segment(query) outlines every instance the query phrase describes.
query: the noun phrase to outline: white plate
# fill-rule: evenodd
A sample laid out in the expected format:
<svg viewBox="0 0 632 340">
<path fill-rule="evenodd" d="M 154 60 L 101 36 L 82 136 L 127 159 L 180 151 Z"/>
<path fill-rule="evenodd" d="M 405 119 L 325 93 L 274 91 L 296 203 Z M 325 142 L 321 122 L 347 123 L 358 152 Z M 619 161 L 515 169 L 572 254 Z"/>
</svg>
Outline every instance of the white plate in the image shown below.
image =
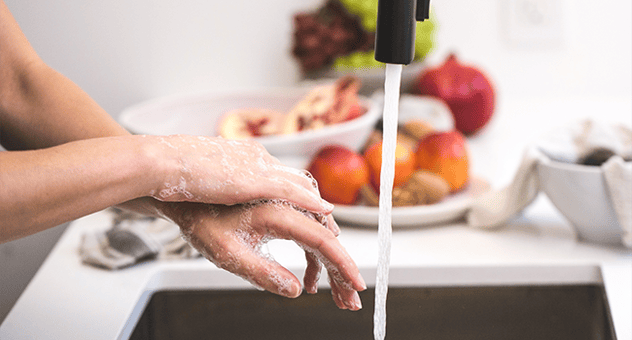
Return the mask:
<svg viewBox="0 0 632 340">
<path fill-rule="evenodd" d="M 440 202 L 435 204 L 409 207 L 393 207 L 392 212 L 392 228 L 409 228 L 427 225 L 444 223 L 454 221 L 464 217 L 474 198 L 487 191 L 490 187 L 489 183 L 485 180 L 474 176 L 467 187 L 463 190 L 457 193 L 450 195 Z M 371 227 L 377 227 L 378 223 L 378 207 L 360 206 L 336 205 L 333 212 L 334 217 L 338 223 L 343 224 Z"/>
</svg>

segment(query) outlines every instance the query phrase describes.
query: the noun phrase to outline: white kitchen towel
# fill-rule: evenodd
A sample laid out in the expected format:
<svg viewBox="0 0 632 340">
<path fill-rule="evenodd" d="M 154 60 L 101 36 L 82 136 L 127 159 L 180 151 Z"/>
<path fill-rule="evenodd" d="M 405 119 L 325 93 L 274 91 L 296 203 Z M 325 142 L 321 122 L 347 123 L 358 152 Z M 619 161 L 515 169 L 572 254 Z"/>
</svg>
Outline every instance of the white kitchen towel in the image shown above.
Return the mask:
<svg viewBox="0 0 632 340">
<path fill-rule="evenodd" d="M 536 148 L 528 148 L 524 153 L 521 163 L 511 183 L 506 187 L 500 190 L 486 192 L 474 200 L 466 216 L 466 220 L 470 226 L 478 228 L 494 228 L 503 224 L 527 207 L 537 196 L 540 191 L 540 186 L 537 171 L 537 166 L 539 162 L 546 161 L 546 157 Z"/>
<path fill-rule="evenodd" d="M 180 237 L 180 230 L 178 226 L 162 219 L 145 217 L 138 215 L 121 212 L 113 209 L 112 228 L 87 233 L 83 235 L 80 247 L 80 255 L 83 263 L 112 270 L 128 267 L 139 262 L 150 260 L 195 258 L 201 255 L 185 241 Z"/>
<path fill-rule="evenodd" d="M 538 164 L 553 160 L 575 163 L 591 151 L 600 148 L 606 148 L 617 153 L 601 166 L 609 190 L 609 194 L 618 217 L 618 221 L 623 230 L 623 243 L 632 249 L 632 162 L 624 161 L 622 156 L 628 159 L 632 153 L 632 131 L 628 127 L 620 125 L 607 125 L 599 124 L 589 120 L 584 120 L 566 128 L 556 130 L 536 145 L 528 147 L 524 153 L 521 163 L 511 183 L 503 189 L 488 192 L 475 199 L 466 215 L 466 220 L 469 225 L 476 228 L 488 229 L 501 226 L 525 209 L 537 196 L 541 190 L 538 175 Z"/>
<path fill-rule="evenodd" d="M 602 166 L 610 198 L 611 198 L 618 221 L 623 231 L 622 241 L 627 247 L 632 248 L 632 162 L 626 162 L 619 156 L 612 157 Z"/>
</svg>

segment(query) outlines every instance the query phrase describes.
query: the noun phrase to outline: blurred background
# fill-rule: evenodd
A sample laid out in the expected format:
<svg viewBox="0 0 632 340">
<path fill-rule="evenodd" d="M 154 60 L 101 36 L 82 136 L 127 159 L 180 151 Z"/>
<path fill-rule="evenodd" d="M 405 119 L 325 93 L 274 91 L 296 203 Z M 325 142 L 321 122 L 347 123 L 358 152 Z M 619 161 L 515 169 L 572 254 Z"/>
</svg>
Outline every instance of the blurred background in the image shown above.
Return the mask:
<svg viewBox="0 0 632 340">
<path fill-rule="evenodd" d="M 4 0 L 33 46 L 45 62 L 78 84 L 115 118 L 128 106 L 156 97 L 200 91 L 292 86 L 306 78 L 301 66 L 293 56 L 293 17 L 296 13 L 313 11 L 323 6 L 324 0 L 213 1 L 191 0 L 114 0 L 97 2 L 76 0 L 40 1 Z M 426 66 L 437 66 L 453 51 L 464 63 L 475 65 L 485 72 L 495 84 L 499 103 L 515 99 L 524 101 L 579 98 L 632 103 L 632 3 L 628 0 L 605 0 L 598 3 L 585 0 L 432 0 L 432 15 L 435 21 L 433 47 L 422 62 Z M 20 240 L 0 245 L 0 322 L 4 318 L 66 226 L 60 227 Z M 528 110 L 503 113 L 506 119 L 528 119 Z M 574 116 L 573 110 L 561 110 L 560 115 Z M 632 114 L 628 110 L 625 114 L 632 122 Z"/>
</svg>

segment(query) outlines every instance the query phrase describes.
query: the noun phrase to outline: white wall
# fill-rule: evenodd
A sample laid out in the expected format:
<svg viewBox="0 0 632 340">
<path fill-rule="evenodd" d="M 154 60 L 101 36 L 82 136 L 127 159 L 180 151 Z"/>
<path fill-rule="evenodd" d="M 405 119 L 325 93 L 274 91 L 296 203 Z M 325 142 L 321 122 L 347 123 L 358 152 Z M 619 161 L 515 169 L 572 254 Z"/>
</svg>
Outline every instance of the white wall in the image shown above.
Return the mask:
<svg viewBox="0 0 632 340">
<path fill-rule="evenodd" d="M 439 46 L 431 58 L 435 62 L 443 58 L 448 51 L 454 50 L 465 60 L 481 66 L 495 80 L 500 93 L 509 96 L 621 96 L 629 98 L 632 93 L 632 2 L 628 0 L 605 0 L 597 2 L 582 0 L 554 0 L 561 6 L 562 40 L 558 46 L 542 46 L 523 44 L 518 46 L 508 43 L 506 36 L 508 0 L 436 0 L 431 2 L 441 26 L 438 35 Z M 544 2 L 553 0 L 540 0 Z"/>
<path fill-rule="evenodd" d="M 255 1 L 241 0 L 222 1 L 190 0 L 171 1 L 131 0 L 90 1 L 69 0 L 51 1 L 5 0 L 27 36 L 44 60 L 79 84 L 115 117 L 126 106 L 150 98 L 175 93 L 212 89 L 290 85 L 300 79 L 298 67 L 290 55 L 292 26 L 290 16 L 297 11 L 319 6 L 325 0 L 308 0 L 304 1 L 274 0 Z M 561 46 L 550 48 L 511 47 L 503 38 L 503 7 L 511 0 L 433 0 L 433 10 L 439 22 L 438 47 L 430 58 L 430 63 L 439 63 L 449 50 L 456 51 L 464 61 L 479 65 L 495 80 L 501 93 L 508 95 L 542 95 L 565 96 L 608 95 L 629 96 L 632 91 L 632 10 L 630 0 L 604 0 L 597 3 L 585 0 L 555 0 L 562 5 L 563 39 Z"/>
<path fill-rule="evenodd" d="M 97 1 L 75 0 L 4 0 L 31 42 L 45 61 L 77 83 L 115 117 L 127 106 L 144 100 L 169 94 L 212 89 L 243 88 L 292 85 L 300 79 L 299 69 L 290 56 L 291 40 L 291 14 L 299 10 L 313 8 L 322 4 L 325 0 L 262 0 L 258 1 L 236 0 L 225 1 L 201 0 L 119 0 Z M 561 97 L 611 96 L 630 98 L 632 91 L 632 12 L 630 0 L 561 0 L 563 28 L 562 44 L 545 48 L 509 45 L 503 37 L 503 6 L 510 0 L 432 0 L 433 12 L 440 24 L 437 49 L 429 59 L 430 64 L 441 62 L 449 51 L 456 51 L 463 61 L 481 66 L 494 79 L 500 96 L 550 96 Z M 0 320 L 38 267 L 58 233 L 53 232 L 0 246 L 0 284 L 1 298 Z"/>
<path fill-rule="evenodd" d="M 125 107 L 141 100 L 168 94 L 206 89 L 219 89 L 293 84 L 297 79 L 297 68 L 290 57 L 291 14 L 301 9 L 314 7 L 319 1 L 266 0 L 262 1 L 233 0 L 229 1 L 187 0 L 172 1 L 134 0 L 85 1 L 73 0 L 49 1 L 4 0 L 36 50 L 45 61 L 80 85 L 115 117 Z"/>
</svg>

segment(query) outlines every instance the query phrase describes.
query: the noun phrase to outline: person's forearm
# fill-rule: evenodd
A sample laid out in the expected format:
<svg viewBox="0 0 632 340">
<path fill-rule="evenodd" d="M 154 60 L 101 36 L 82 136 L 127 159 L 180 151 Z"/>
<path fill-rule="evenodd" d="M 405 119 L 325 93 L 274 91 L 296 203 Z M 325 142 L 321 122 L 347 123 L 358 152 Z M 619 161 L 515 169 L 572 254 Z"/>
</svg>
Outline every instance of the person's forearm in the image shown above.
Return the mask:
<svg viewBox="0 0 632 340">
<path fill-rule="evenodd" d="M 129 133 L 112 119 L 104 110 L 76 85 L 67 78 L 40 62 L 33 62 L 20 72 L 19 86 L 14 87 L 13 96 L 6 95 L 2 109 L 2 121 L 0 133 L 1 141 L 4 147 L 10 150 L 26 150 L 50 147 L 73 141 L 98 137 L 128 135 Z"/>
<path fill-rule="evenodd" d="M 0 153 L 0 234 L 0 243 L 31 234 L 100 210 L 113 205 L 150 195 L 160 179 L 164 169 L 158 161 L 160 149 L 142 136 L 125 136 L 121 137 L 99 138 L 68 143 L 56 147 L 39 150 Z M 145 209 L 151 210 L 144 201 Z"/>
<path fill-rule="evenodd" d="M 67 78 L 46 65 L 35 52 L 4 4 L 0 0 L 0 74 L 0 141 L 4 147 L 10 150 L 24 150 L 50 147 L 77 140 L 99 137 L 124 135 L 129 133 L 118 124 L 87 94 Z"/>
<path fill-rule="evenodd" d="M 86 93 L 70 80 L 46 65 L 35 52 L 9 12 L 5 4 L 0 0 L 0 45 L 4 46 L 0 50 L 0 77 L 0 143 L 8 150 L 24 150 L 45 148 L 83 139 L 101 137 L 130 135 L 127 131 L 118 124 Z M 157 202 L 153 199 L 145 196 L 117 205 L 122 208 L 148 214 L 155 214 Z"/>
<path fill-rule="evenodd" d="M 11 95 L 5 95 L 0 110 L 2 121 L 0 125 L 0 141 L 4 147 L 10 150 L 24 150 L 45 148 L 79 140 L 103 137 L 125 136 L 131 134 L 118 124 L 95 102 L 83 91 L 67 78 L 42 63 L 39 59 L 35 58 L 23 69 L 15 72 L 20 79 L 15 84 L 20 84 L 9 91 Z M 146 214 L 157 214 L 157 200 L 145 197 L 118 204 L 117 207 Z"/>
<path fill-rule="evenodd" d="M 6 233 L 12 238 L 31 233 L 112 205 L 117 205 L 127 209 L 166 216 L 161 210 L 164 206 L 145 196 L 154 194 L 138 192 L 138 185 L 150 183 L 152 178 L 138 178 L 131 188 L 125 186 L 129 168 L 122 160 L 133 161 L 134 145 L 127 145 L 124 138 L 116 145 L 99 144 L 96 148 L 97 142 L 72 143 L 76 141 L 109 136 L 133 137 L 110 117 L 103 109 L 75 84 L 49 67 L 39 58 L 22 33 L 4 3 L 0 0 L 0 141 L 8 150 L 42 150 L 34 152 L 0 154 L 0 195 L 0 204 L 5 204 L 14 194 L 16 203 L 8 203 L 1 208 L 0 224 L 23 225 Z M 166 153 L 158 163 L 160 167 L 167 167 L 155 197 L 165 201 L 190 201 L 230 205 L 264 198 L 288 200 L 309 211 L 329 214 L 334 206 L 322 200 L 311 179 L 299 170 L 284 167 L 259 144 L 242 142 L 236 144 L 220 139 L 186 136 L 168 136 L 161 140 Z M 16 178 L 18 186 L 5 186 Z M 123 153 L 122 158 L 116 158 L 120 148 Z M 64 173 L 72 173 L 72 178 L 63 177 Z M 113 160 L 111 164 L 103 160 L 109 158 Z M 20 187 L 29 189 L 21 193 Z"/>
</svg>

